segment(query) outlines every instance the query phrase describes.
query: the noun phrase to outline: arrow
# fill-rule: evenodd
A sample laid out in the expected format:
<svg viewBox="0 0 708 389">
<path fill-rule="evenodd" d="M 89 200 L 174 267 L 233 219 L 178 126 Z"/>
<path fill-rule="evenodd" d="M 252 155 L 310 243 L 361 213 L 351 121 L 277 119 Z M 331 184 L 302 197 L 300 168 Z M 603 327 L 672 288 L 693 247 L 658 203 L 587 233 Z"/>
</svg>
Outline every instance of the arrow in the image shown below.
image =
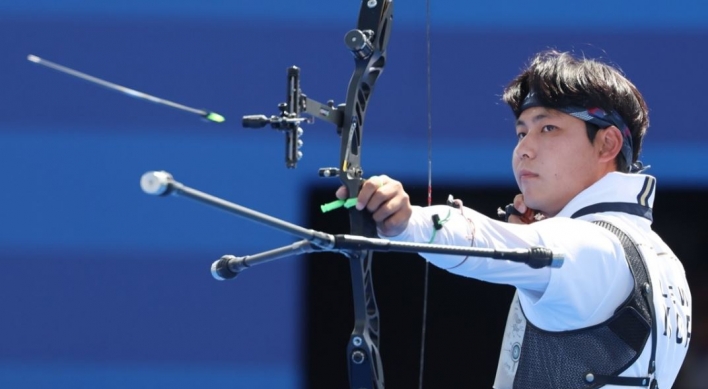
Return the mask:
<svg viewBox="0 0 708 389">
<path fill-rule="evenodd" d="M 224 117 L 217 113 L 189 107 L 184 105 L 160 98 L 141 92 L 113 83 L 101 79 L 72 69 L 41 58 L 31 54 L 27 58 L 29 61 L 82 79 L 105 87 L 125 94 L 129 96 L 168 106 L 177 109 L 199 115 L 205 119 L 212 122 L 221 123 L 225 121 Z"/>
</svg>

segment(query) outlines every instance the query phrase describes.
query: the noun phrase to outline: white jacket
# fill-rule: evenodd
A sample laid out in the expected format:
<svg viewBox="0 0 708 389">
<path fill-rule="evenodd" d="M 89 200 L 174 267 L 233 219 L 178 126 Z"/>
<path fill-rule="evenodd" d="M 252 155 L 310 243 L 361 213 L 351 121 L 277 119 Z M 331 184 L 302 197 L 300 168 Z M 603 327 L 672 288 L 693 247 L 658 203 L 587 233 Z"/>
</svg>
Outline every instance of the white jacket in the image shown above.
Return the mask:
<svg viewBox="0 0 708 389">
<path fill-rule="evenodd" d="M 633 281 L 622 246 L 614 234 L 587 221 L 603 220 L 614 224 L 635 241 L 646 262 L 652 282 L 657 325 L 656 378 L 661 388 L 671 388 L 687 352 L 691 329 L 691 297 L 682 264 L 658 235 L 651 230 L 651 209 L 655 195 L 655 178 L 647 175 L 612 172 L 573 198 L 557 216 L 528 225 L 511 224 L 491 219 L 469 208 L 457 209 L 447 206 L 416 207 L 405 231 L 391 240 L 429 243 L 433 234 L 432 214 L 438 214 L 445 221 L 442 229 L 436 232 L 432 243 L 500 249 L 526 248 L 540 245 L 566 254 L 562 268 L 533 269 L 524 264 L 492 259 L 434 254 L 420 254 L 432 264 L 456 274 L 485 281 L 516 286 L 520 304 L 527 319 L 536 326 L 547 331 L 563 331 L 579 329 L 601 323 L 611 317 L 618 306 L 623 303 L 633 289 Z M 646 376 L 651 345 L 650 337 L 641 356 L 621 376 L 635 377 Z M 502 345 L 501 361 L 511 356 L 503 354 L 510 348 Z M 617 386 L 606 386 L 606 388 L 624 388 Z M 505 389 L 497 383 L 497 389 Z"/>
</svg>

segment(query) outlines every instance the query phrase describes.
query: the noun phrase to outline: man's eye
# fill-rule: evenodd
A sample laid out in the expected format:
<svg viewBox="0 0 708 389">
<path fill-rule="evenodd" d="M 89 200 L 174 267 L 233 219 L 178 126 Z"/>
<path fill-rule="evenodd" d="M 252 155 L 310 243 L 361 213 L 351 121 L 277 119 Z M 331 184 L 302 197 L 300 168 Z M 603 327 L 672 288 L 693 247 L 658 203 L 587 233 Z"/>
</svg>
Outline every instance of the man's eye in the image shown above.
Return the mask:
<svg viewBox="0 0 708 389">
<path fill-rule="evenodd" d="M 524 138 L 526 134 L 527 133 L 520 132 L 522 133 L 517 133 L 517 139 L 520 140 Z"/>
<path fill-rule="evenodd" d="M 546 132 L 555 130 L 557 127 L 553 125 L 545 125 L 542 129 L 542 131 Z"/>
</svg>

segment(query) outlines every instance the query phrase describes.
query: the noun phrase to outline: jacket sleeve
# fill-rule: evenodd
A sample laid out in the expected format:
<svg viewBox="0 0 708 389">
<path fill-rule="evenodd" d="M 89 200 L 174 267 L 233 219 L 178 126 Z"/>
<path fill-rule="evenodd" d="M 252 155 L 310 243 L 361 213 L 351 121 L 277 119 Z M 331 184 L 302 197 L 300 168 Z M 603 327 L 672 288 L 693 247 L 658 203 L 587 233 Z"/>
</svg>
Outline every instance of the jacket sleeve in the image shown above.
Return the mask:
<svg viewBox="0 0 708 389">
<path fill-rule="evenodd" d="M 436 254 L 420 254 L 429 262 L 452 273 L 489 282 L 513 285 L 519 289 L 522 305 L 533 305 L 537 312 L 566 311 L 569 320 L 586 322 L 598 314 L 597 321 L 608 312 L 599 312 L 598 307 L 607 303 L 608 298 L 622 300 L 631 289 L 632 279 L 619 241 L 609 232 L 586 221 L 561 217 L 548 219 L 528 225 L 512 224 L 491 219 L 469 208 L 460 209 L 442 206 L 414 207 L 413 214 L 405 231 L 391 240 L 499 249 L 515 249 L 541 246 L 565 253 L 564 264 L 560 269 L 543 268 L 533 269 L 522 263 L 486 258 Z M 433 215 L 438 215 L 442 223 L 442 229 L 434 230 Z M 562 323 L 573 327 L 574 323 Z"/>
<path fill-rule="evenodd" d="M 422 207 L 414 206 L 413 213 L 406 230 L 396 237 L 389 237 L 391 240 L 499 249 L 514 248 L 525 248 L 539 245 L 540 238 L 535 231 L 527 226 L 498 222 L 468 208 L 461 209 L 439 205 L 441 206 Z M 494 283 L 510 284 L 522 289 L 542 293 L 547 287 L 550 277 L 550 268 L 533 269 L 524 264 L 487 258 L 469 257 L 439 254 L 421 254 L 424 258 L 434 265 L 452 273 Z M 433 215 L 437 215 L 443 227 L 436 232 L 433 221 Z"/>
</svg>

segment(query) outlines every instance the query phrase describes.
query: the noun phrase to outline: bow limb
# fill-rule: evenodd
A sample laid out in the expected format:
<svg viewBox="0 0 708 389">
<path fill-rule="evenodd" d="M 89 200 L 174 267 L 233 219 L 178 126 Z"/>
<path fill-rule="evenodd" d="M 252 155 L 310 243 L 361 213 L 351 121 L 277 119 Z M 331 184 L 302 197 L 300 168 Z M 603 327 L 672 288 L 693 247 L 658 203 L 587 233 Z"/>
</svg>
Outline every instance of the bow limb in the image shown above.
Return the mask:
<svg viewBox="0 0 708 389">
<path fill-rule="evenodd" d="M 357 29 L 350 31 L 345 37 L 345 42 L 355 56 L 355 70 L 350 81 L 345 102 L 340 108 L 343 112 L 342 124 L 338 131 L 341 135 L 340 172 L 339 176 L 351 197 L 357 197 L 363 181 L 363 170 L 361 164 L 361 147 L 364 120 L 368 103 L 376 81 L 383 70 L 393 14 L 393 0 L 363 0 L 361 7 Z M 355 325 L 348 344 L 347 353 L 350 385 L 351 389 L 384 389 L 383 369 L 379 352 L 379 313 L 375 298 L 371 272 L 372 252 L 368 250 L 349 250 L 346 254 L 350 262 L 355 320 Z M 350 234 L 377 237 L 375 224 L 370 213 L 349 208 Z"/>
</svg>

